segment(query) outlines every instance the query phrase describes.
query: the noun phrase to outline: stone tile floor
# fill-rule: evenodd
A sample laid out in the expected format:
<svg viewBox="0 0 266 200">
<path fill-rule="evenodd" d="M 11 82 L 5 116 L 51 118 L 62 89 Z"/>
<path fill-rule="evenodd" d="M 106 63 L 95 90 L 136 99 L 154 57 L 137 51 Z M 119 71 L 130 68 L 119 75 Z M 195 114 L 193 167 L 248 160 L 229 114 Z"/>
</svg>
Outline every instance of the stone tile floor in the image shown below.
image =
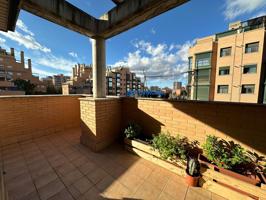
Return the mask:
<svg viewBox="0 0 266 200">
<path fill-rule="evenodd" d="M 79 143 L 80 130 L 70 130 L 63 133 L 51 135 L 32 140 L 3 147 L 1 150 L 1 162 L 5 172 L 5 180 L 10 200 L 74 200 L 121 199 L 128 199 L 139 200 L 143 199 L 158 200 L 222 200 L 223 198 L 201 188 L 190 188 L 185 184 L 184 179 L 139 157 L 125 151 L 121 145 L 114 145 L 100 153 L 93 153 L 86 147 Z"/>
</svg>

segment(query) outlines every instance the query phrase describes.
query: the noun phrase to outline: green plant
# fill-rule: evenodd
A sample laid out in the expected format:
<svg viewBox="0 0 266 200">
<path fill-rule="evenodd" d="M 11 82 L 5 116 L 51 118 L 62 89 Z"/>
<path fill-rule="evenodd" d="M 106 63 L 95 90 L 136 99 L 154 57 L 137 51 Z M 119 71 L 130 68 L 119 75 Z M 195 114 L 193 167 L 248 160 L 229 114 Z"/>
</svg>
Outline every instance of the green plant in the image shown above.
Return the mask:
<svg viewBox="0 0 266 200">
<path fill-rule="evenodd" d="M 206 141 L 203 145 L 203 150 L 204 154 L 207 158 L 209 160 L 218 166 L 221 167 L 234 170 L 235 169 L 239 166 L 241 165 L 245 165 L 246 163 L 250 162 L 248 158 L 244 149 L 238 144 L 236 144 L 232 141 L 228 141 L 228 142 L 215 136 L 208 135 Z"/>
<path fill-rule="evenodd" d="M 25 94 L 28 95 L 32 95 L 34 92 L 34 88 L 35 90 L 36 85 L 32 84 L 30 81 L 30 80 L 17 79 L 13 81 L 15 86 L 20 90 L 26 91 L 25 92 Z"/>
<path fill-rule="evenodd" d="M 163 159 L 171 159 L 171 160 L 176 157 L 180 158 L 183 160 L 187 159 L 186 158 L 186 152 L 187 154 L 185 147 L 186 145 L 184 144 L 186 139 L 184 138 L 179 137 L 181 136 L 174 137 L 168 134 L 164 134 L 162 133 L 156 136 L 153 136 L 152 143 L 153 148 L 159 151 L 160 155 Z"/>
<path fill-rule="evenodd" d="M 200 164 L 198 160 L 199 159 L 193 158 L 189 158 L 187 164 L 187 172 L 190 176 L 195 177 L 199 176 L 200 172 Z"/>
<path fill-rule="evenodd" d="M 138 137 L 141 133 L 141 127 L 137 124 L 133 123 L 129 123 L 128 127 L 124 130 L 125 137 L 129 139 L 133 139 Z"/>
</svg>

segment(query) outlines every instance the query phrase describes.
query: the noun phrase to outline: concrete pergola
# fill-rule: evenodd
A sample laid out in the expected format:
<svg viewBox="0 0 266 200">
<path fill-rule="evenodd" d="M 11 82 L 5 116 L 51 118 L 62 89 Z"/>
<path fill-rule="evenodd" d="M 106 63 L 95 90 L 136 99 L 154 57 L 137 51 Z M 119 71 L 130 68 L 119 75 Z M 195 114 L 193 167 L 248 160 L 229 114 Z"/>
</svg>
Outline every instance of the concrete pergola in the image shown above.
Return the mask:
<svg viewBox="0 0 266 200">
<path fill-rule="evenodd" d="M 98 19 L 95 18 L 89 14 L 76 7 L 65 0 L 0 0 L 0 30 L 5 31 L 14 31 L 19 13 L 21 9 L 52 22 L 93 39 L 92 45 L 93 81 L 93 94 L 94 98 L 102 98 L 106 97 L 105 72 L 106 74 L 106 57 L 105 40 L 121 33 L 169 10 L 188 2 L 190 0 L 112 0 L 116 6 Z"/>
</svg>

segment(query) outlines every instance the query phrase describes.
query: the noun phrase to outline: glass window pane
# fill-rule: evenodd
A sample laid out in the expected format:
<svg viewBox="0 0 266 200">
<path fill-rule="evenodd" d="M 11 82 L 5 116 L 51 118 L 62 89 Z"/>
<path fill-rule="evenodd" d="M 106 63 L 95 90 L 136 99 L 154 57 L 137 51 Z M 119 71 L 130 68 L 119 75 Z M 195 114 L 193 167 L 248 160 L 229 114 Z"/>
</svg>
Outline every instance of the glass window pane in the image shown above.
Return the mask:
<svg viewBox="0 0 266 200">
<path fill-rule="evenodd" d="M 219 75 L 229 75 L 230 73 L 230 67 L 229 66 L 227 67 L 220 67 L 219 70 Z"/>
<path fill-rule="evenodd" d="M 255 89 L 255 85 L 253 84 L 248 84 L 246 85 L 242 85 L 242 88 L 241 93 L 244 94 L 253 94 Z"/>
<path fill-rule="evenodd" d="M 231 54 L 231 47 L 226 47 L 228 48 L 222 48 L 220 51 L 220 57 L 230 56 Z"/>
<path fill-rule="evenodd" d="M 202 70 L 198 70 L 196 73 L 195 79 L 196 83 L 209 83 L 210 79 L 210 69 L 200 69 Z"/>
<path fill-rule="evenodd" d="M 221 93 L 225 94 L 228 93 L 228 85 L 218 85 L 218 91 L 216 92 Z"/>
<path fill-rule="evenodd" d="M 258 52 L 259 48 L 259 42 L 254 42 L 256 43 L 252 43 L 246 44 L 245 51 L 245 53 L 249 53 Z"/>
<path fill-rule="evenodd" d="M 196 98 L 194 99 L 198 100 L 207 101 L 209 100 L 209 86 L 196 86 L 195 88 L 194 95 Z"/>
<path fill-rule="evenodd" d="M 197 54 L 196 57 L 196 68 L 203 68 L 210 67 L 211 65 L 211 55 L 213 54 L 209 53 L 205 53 L 201 54 Z"/>
<path fill-rule="evenodd" d="M 257 73 L 257 65 L 255 64 L 253 65 L 245 65 L 243 69 L 243 74 Z"/>
</svg>

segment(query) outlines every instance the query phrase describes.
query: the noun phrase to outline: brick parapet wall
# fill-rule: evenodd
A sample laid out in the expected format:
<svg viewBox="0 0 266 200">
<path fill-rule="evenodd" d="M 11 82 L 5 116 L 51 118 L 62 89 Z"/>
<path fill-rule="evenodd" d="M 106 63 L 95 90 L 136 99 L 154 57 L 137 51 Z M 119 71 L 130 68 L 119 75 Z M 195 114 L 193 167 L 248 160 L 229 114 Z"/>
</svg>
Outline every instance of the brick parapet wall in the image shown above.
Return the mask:
<svg viewBox="0 0 266 200">
<path fill-rule="evenodd" d="M 121 100 L 117 98 L 94 99 L 92 98 L 80 98 L 81 116 L 81 128 L 82 132 L 81 139 L 81 143 L 87 146 L 94 151 L 98 151 L 106 147 L 116 140 L 119 135 L 121 130 L 121 126 L 120 122 L 121 118 Z"/>
<path fill-rule="evenodd" d="M 123 122 L 122 127 L 125 128 L 128 122 L 134 121 L 142 126 L 144 133 L 149 135 L 153 134 L 157 134 L 161 132 L 168 132 L 172 135 L 176 135 L 179 134 L 187 137 L 192 140 L 197 140 L 202 144 L 205 140 L 207 135 L 215 135 L 228 140 L 232 139 L 249 149 L 260 153 L 266 155 L 266 105 L 230 103 L 214 102 L 176 101 L 145 99 L 124 98 L 122 101 L 122 106 L 123 114 L 122 113 Z"/>
<path fill-rule="evenodd" d="M 22 141 L 31 139 L 45 135 L 62 131 L 71 128 L 78 128 L 80 125 L 80 109 L 79 102 L 78 98 L 82 96 L 61 96 L 27 96 L 5 97 L 0 97 L 0 136 L 1 144 L 6 145 Z"/>
</svg>

